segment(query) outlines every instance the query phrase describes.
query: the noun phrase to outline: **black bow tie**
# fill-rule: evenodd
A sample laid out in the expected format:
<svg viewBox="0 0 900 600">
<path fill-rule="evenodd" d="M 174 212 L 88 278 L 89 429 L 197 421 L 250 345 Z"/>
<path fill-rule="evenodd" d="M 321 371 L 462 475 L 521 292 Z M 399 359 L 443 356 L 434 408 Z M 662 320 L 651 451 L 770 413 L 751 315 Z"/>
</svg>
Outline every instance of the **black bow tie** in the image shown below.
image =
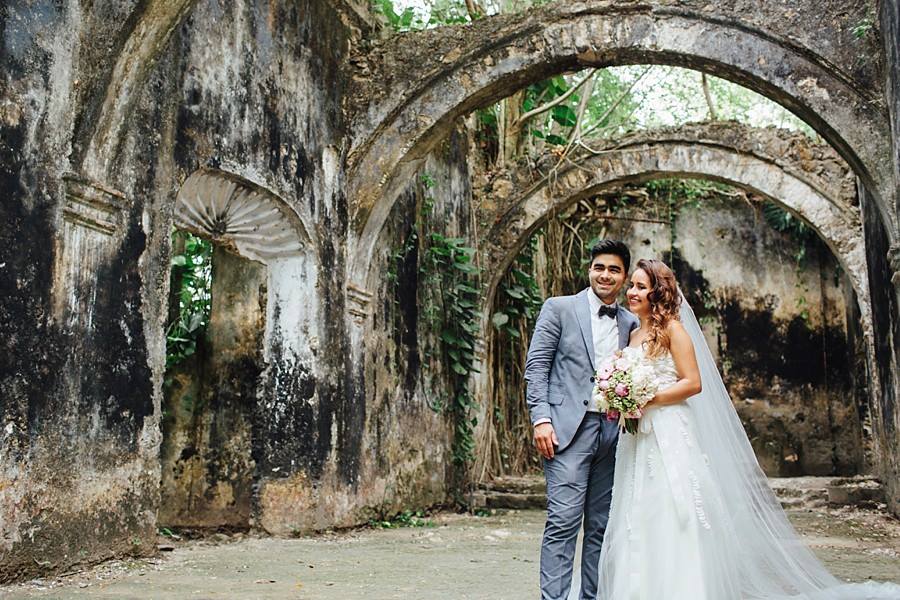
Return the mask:
<svg viewBox="0 0 900 600">
<path fill-rule="evenodd" d="M 605 305 L 601 305 L 598 311 L 598 316 L 602 317 L 606 316 L 612 318 L 616 318 L 617 314 L 618 305 L 610 305 L 612 306 Z"/>
</svg>

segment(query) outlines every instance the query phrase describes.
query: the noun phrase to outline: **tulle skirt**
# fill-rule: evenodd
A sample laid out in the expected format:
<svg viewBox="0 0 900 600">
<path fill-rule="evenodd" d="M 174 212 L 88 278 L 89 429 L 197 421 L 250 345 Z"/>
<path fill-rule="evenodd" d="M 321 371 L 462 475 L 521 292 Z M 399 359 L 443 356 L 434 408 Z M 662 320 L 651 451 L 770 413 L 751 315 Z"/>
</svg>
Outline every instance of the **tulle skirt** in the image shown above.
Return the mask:
<svg viewBox="0 0 900 600">
<path fill-rule="evenodd" d="M 621 433 L 618 444 L 611 510 L 600 559 L 600 600 L 839 600 L 900 599 L 900 587 L 892 584 L 841 584 L 823 571 L 817 580 L 796 573 L 796 581 L 789 584 L 778 574 L 747 570 L 746 565 L 759 563 L 751 555 L 755 550 L 744 543 L 738 532 L 739 527 L 709 466 L 695 431 L 688 404 L 649 408 L 636 434 Z M 794 534 L 782 537 L 780 551 L 798 555 L 808 553 L 800 538 Z"/>
<path fill-rule="evenodd" d="M 618 445 L 611 512 L 601 555 L 600 598 L 612 600 L 727 600 L 740 598 L 730 534 L 721 499 L 696 439 L 686 405 L 649 408 L 636 435 L 621 433 Z"/>
</svg>

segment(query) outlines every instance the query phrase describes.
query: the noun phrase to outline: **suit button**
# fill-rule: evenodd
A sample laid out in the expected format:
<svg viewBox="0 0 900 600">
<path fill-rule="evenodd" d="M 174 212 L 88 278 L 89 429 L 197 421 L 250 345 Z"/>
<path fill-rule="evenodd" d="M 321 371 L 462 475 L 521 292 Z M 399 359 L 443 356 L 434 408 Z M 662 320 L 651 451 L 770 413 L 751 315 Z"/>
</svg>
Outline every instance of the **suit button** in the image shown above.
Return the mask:
<svg viewBox="0 0 900 600">
<path fill-rule="evenodd" d="M 593 376 L 590 377 L 590 382 L 595 382 L 595 377 Z"/>
<path fill-rule="evenodd" d="M 586 400 L 584 400 L 583 403 L 586 407 L 588 405 L 588 401 Z"/>
</svg>

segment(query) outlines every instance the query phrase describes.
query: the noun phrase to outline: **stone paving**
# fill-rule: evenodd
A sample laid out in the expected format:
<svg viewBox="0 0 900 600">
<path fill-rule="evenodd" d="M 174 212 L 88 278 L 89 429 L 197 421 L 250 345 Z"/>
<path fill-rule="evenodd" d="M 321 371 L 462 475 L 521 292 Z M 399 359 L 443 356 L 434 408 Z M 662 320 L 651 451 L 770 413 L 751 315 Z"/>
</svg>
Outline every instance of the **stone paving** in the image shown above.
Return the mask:
<svg viewBox="0 0 900 600">
<path fill-rule="evenodd" d="M 426 526 L 389 529 L 370 528 L 292 539 L 220 534 L 204 540 L 183 541 L 159 540 L 175 548 L 152 559 L 113 561 L 69 576 L 0 588 L 2 600 L 115 598 L 120 599 L 212 599 L 223 598 L 339 600 L 355 599 L 376 600 L 402 599 L 516 600 L 536 597 L 539 544 L 544 515 L 541 510 L 509 510 L 482 517 L 442 513 L 427 518 Z M 870 578 L 900 582 L 900 522 L 880 509 L 817 507 L 789 511 L 792 520 L 815 551 L 838 577 L 856 581 Z"/>
</svg>

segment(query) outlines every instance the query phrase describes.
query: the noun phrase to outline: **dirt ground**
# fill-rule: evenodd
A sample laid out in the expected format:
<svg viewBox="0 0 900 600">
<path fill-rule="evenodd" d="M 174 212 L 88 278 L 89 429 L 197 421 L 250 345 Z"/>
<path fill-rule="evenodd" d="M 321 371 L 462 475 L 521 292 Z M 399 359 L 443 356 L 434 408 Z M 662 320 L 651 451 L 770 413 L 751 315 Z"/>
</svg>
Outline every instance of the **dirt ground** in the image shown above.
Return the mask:
<svg viewBox="0 0 900 600">
<path fill-rule="evenodd" d="M 402 599 L 517 600 L 537 597 L 539 547 L 544 515 L 540 510 L 502 511 L 483 517 L 442 513 L 428 517 L 427 526 L 390 529 L 363 529 L 295 539 L 280 539 L 242 535 L 176 542 L 160 537 L 160 543 L 175 547 L 153 559 L 113 561 L 68 576 L 0 588 L 0 599 L 79 599 L 84 598 L 147 599 L 206 599 L 227 598 L 256 599 L 375 600 Z M 791 519 L 836 576 L 857 582 L 869 578 L 900 582 L 900 522 L 879 510 L 825 509 L 790 511 Z"/>
</svg>

